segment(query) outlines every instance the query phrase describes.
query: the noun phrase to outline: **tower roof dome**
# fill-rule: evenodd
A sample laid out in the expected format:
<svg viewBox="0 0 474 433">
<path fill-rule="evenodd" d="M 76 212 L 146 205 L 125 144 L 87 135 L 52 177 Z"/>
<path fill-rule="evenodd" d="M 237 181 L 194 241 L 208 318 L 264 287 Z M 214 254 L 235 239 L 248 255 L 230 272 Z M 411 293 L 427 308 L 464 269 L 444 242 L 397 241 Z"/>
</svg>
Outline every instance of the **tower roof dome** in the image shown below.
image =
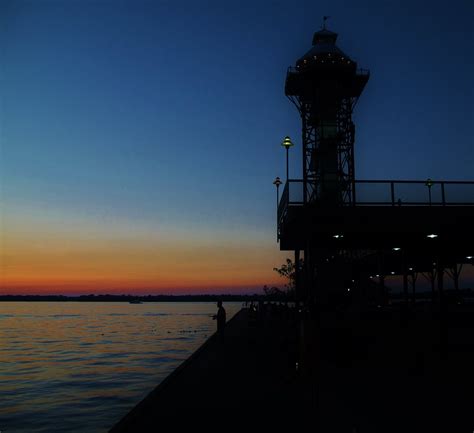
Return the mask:
<svg viewBox="0 0 474 433">
<path fill-rule="evenodd" d="M 338 34 L 327 29 L 323 29 L 314 33 L 312 43 L 313 45 L 311 49 L 300 58 L 297 62 L 297 64 L 314 59 L 321 55 L 336 55 L 345 59 L 350 60 L 349 56 L 348 56 L 340 49 L 335 45 L 337 38 Z"/>
<path fill-rule="evenodd" d="M 330 31 L 326 29 L 322 29 L 314 33 L 313 38 L 312 44 L 315 45 L 322 42 L 329 43 L 327 42 L 334 44 L 337 38 L 338 34 L 334 32 Z"/>
</svg>

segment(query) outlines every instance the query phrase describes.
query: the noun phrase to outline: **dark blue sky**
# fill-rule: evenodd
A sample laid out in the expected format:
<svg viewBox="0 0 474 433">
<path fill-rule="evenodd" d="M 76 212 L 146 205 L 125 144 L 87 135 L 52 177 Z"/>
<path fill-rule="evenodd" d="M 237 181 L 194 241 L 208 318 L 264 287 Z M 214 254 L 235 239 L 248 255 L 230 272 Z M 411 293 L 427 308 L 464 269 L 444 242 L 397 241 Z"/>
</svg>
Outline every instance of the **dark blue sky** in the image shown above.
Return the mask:
<svg viewBox="0 0 474 433">
<path fill-rule="evenodd" d="M 300 174 L 301 159 L 299 115 L 284 95 L 285 69 L 310 48 L 313 32 L 320 27 L 323 14 L 332 16 L 327 27 L 339 33 L 338 46 L 372 74 L 356 109 L 356 176 L 361 179 L 472 179 L 474 172 L 473 128 L 474 72 L 473 1 L 294 1 L 288 2 L 152 1 L 4 1 L 0 4 L 2 189 L 4 207 L 11 217 L 26 211 L 36 218 L 80 216 L 107 224 L 115 218 L 151 228 L 158 220 L 163 230 L 229 233 L 245 249 L 245 234 L 257 234 L 269 242 L 261 254 L 271 255 L 274 247 L 274 176 L 284 177 L 284 153 L 279 144 L 286 134 L 297 143 L 291 154 L 292 176 Z"/>
</svg>

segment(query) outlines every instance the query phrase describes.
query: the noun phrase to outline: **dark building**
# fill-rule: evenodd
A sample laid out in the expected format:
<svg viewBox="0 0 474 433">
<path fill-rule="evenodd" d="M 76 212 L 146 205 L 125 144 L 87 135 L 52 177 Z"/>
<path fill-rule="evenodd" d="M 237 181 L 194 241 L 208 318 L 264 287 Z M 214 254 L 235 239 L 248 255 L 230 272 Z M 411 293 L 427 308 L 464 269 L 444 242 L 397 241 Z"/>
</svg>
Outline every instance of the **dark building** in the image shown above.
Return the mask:
<svg viewBox="0 0 474 433">
<path fill-rule="evenodd" d="M 313 35 L 312 48 L 297 61 L 295 67 L 290 67 L 286 77 L 285 94 L 297 108 L 302 120 L 302 179 L 288 179 L 278 204 L 278 237 L 281 250 L 294 251 L 296 264 L 304 255 L 304 265 L 297 272 L 297 296 L 301 301 L 324 308 L 340 304 L 357 302 L 381 304 L 388 301 L 383 279 L 389 275 L 403 275 L 404 294 L 407 302 L 409 298 L 409 285 L 414 296 L 416 277 L 421 274 L 431 281 L 434 299 L 441 299 L 443 295 L 443 277 L 446 273 L 453 278 L 456 292 L 462 264 L 474 264 L 474 182 L 460 182 L 433 180 L 357 180 L 355 172 L 354 149 L 356 128 L 352 120 L 353 110 L 370 78 L 370 72 L 363 69 L 336 45 L 337 34 L 324 28 Z"/>
</svg>

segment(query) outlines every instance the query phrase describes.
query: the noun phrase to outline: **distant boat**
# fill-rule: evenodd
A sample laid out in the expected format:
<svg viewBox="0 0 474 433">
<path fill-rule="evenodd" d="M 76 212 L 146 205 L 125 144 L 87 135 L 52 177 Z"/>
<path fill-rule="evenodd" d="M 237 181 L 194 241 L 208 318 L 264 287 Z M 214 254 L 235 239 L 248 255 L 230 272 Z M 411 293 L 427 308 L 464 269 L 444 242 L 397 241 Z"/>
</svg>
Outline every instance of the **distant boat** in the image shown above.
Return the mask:
<svg viewBox="0 0 474 433">
<path fill-rule="evenodd" d="M 143 302 L 139 300 L 132 300 L 128 302 L 131 304 L 142 304 Z"/>
</svg>

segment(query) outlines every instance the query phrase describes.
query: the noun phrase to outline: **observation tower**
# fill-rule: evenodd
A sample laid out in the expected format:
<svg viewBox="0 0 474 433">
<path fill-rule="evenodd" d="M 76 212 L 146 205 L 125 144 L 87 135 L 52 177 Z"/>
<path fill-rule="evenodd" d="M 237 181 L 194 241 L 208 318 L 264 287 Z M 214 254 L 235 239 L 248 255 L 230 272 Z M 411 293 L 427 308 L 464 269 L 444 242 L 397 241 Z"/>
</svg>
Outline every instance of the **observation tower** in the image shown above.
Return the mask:
<svg viewBox="0 0 474 433">
<path fill-rule="evenodd" d="M 355 181 L 354 154 L 355 126 L 352 120 L 352 112 L 369 78 L 369 72 L 365 70 L 358 70 L 356 62 L 336 46 L 337 34 L 326 29 L 322 29 L 314 34 L 312 48 L 297 61 L 295 67 L 289 67 L 285 85 L 285 94 L 296 106 L 302 119 L 303 177 L 303 203 L 327 202 L 336 204 L 343 203 L 351 203 L 355 201 Z"/>
<path fill-rule="evenodd" d="M 296 293 L 298 300 L 312 305 L 331 306 L 364 298 L 364 302 L 383 305 L 388 299 L 384 278 L 397 275 L 403 277 L 404 299 L 409 302 L 408 287 L 411 280 L 414 303 L 417 275 L 423 275 L 431 283 L 433 300 L 441 301 L 444 291 L 444 275 L 453 277 L 455 292 L 459 294 L 459 277 L 463 264 L 474 264 L 474 181 L 413 180 L 361 180 L 356 178 L 355 171 L 354 149 L 356 130 L 352 117 L 355 106 L 369 80 L 370 71 L 359 68 L 356 62 L 336 45 L 338 35 L 324 27 L 313 35 L 311 48 L 288 69 L 285 85 L 285 94 L 296 107 L 302 120 L 302 179 L 288 178 L 277 206 L 277 235 L 281 250 L 294 251 L 296 267 Z M 300 259 L 304 254 L 304 266 L 300 269 Z"/>
</svg>

